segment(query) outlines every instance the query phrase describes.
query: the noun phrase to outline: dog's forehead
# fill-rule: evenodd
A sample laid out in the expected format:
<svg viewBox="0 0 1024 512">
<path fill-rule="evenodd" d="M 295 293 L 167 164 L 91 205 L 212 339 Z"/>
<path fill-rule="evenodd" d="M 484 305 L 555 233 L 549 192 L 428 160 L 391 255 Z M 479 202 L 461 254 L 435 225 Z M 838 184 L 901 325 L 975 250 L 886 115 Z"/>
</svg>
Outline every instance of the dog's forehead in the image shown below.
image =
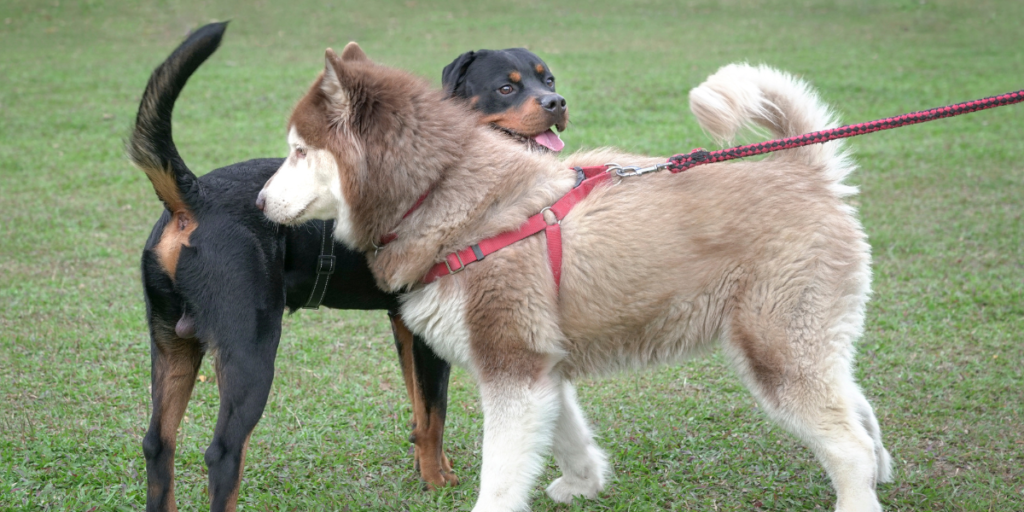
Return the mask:
<svg viewBox="0 0 1024 512">
<path fill-rule="evenodd" d="M 293 124 L 289 126 L 287 141 L 290 146 L 301 146 L 306 144 L 305 138 L 300 135 L 295 125 Z"/>
<path fill-rule="evenodd" d="M 467 74 L 477 78 L 487 78 L 499 80 L 509 80 L 513 73 L 518 74 L 519 78 L 512 81 L 517 81 L 538 75 L 544 75 L 549 71 L 546 65 L 538 56 L 527 50 L 520 48 L 491 51 L 485 53 L 483 58 L 477 58 L 470 67 Z"/>
<path fill-rule="evenodd" d="M 288 122 L 288 143 L 292 144 L 292 134 L 302 139 L 304 144 L 319 147 L 326 147 L 327 143 L 329 126 L 323 106 L 323 98 L 319 95 L 318 86 L 314 88 L 300 100 L 292 112 Z"/>
<path fill-rule="evenodd" d="M 504 50 L 512 61 L 519 67 L 524 70 L 528 69 L 540 74 L 543 74 L 547 69 L 546 65 L 542 59 L 535 54 L 524 48 L 513 48 Z"/>
</svg>

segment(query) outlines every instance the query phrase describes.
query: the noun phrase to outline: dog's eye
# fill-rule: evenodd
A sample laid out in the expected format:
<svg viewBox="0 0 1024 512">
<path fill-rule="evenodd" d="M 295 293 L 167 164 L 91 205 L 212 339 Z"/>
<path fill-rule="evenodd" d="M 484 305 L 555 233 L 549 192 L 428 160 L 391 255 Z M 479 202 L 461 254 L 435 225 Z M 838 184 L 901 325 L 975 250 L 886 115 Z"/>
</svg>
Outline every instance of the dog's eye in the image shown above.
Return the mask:
<svg viewBox="0 0 1024 512">
<path fill-rule="evenodd" d="M 507 84 L 498 89 L 499 94 L 506 95 L 511 94 L 513 91 L 513 87 L 510 85 Z"/>
<path fill-rule="evenodd" d="M 554 86 L 555 81 L 554 77 L 548 77 L 545 82 L 547 86 L 552 87 Z"/>
<path fill-rule="evenodd" d="M 296 156 L 299 158 L 304 158 L 306 155 L 307 151 L 306 149 L 301 147 L 297 147 L 295 150 Z"/>
</svg>

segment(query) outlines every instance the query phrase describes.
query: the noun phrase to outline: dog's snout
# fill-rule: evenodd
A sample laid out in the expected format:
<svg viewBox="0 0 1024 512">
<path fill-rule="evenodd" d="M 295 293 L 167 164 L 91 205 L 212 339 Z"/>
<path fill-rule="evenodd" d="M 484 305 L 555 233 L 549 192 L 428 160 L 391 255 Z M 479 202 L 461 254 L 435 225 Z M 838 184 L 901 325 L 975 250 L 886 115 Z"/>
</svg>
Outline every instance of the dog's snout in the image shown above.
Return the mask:
<svg viewBox="0 0 1024 512">
<path fill-rule="evenodd" d="M 263 190 L 261 190 L 256 200 L 256 204 L 257 208 L 261 211 L 264 211 L 265 207 L 265 195 Z"/>
<path fill-rule="evenodd" d="M 565 110 L 567 103 L 563 96 L 556 94 L 550 94 L 541 97 L 539 100 L 542 107 L 546 110 L 552 112 L 559 112 Z"/>
</svg>

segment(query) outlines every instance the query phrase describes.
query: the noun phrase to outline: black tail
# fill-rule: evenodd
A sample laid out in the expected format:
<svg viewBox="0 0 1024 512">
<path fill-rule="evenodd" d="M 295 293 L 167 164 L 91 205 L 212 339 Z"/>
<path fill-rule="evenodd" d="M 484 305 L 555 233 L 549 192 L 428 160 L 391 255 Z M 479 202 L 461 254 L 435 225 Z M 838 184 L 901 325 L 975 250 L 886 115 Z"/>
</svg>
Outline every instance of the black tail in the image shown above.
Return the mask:
<svg viewBox="0 0 1024 512">
<path fill-rule="evenodd" d="M 179 155 L 172 137 L 171 119 L 174 104 L 188 79 L 205 60 L 217 50 L 227 26 L 225 22 L 208 24 L 193 33 L 158 67 L 153 71 L 141 100 L 134 129 L 127 146 L 127 152 L 133 163 L 144 171 L 152 183 L 158 196 L 170 212 L 189 210 L 198 203 L 200 193 L 198 180 Z"/>
</svg>

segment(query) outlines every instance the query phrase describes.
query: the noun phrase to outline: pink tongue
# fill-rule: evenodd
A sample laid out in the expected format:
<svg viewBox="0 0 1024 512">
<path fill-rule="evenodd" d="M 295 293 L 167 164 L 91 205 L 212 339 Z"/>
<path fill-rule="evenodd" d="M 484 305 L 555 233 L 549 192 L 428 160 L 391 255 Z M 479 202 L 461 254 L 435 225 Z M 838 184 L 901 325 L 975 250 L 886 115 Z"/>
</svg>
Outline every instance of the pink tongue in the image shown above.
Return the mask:
<svg viewBox="0 0 1024 512">
<path fill-rule="evenodd" d="M 549 129 L 535 136 L 534 139 L 537 143 L 555 152 L 561 151 L 564 147 L 564 143 L 556 133 Z"/>
</svg>

